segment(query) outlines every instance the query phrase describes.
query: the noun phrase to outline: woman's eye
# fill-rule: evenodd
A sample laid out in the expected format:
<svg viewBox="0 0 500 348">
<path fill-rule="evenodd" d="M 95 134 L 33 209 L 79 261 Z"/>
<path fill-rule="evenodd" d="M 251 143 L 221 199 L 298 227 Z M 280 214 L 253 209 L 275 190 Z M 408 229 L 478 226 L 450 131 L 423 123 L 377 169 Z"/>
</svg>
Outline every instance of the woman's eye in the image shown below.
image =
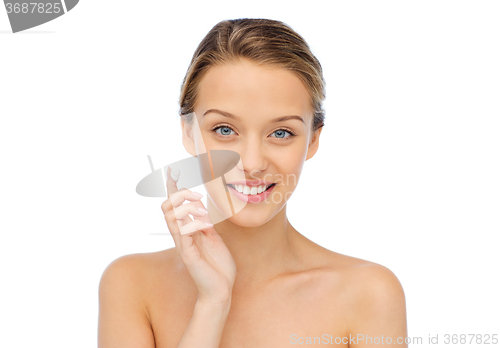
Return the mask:
<svg viewBox="0 0 500 348">
<path fill-rule="evenodd" d="M 230 128 L 225 126 L 222 126 L 217 128 L 216 127 L 215 131 L 220 134 L 224 136 L 232 135 L 231 134 L 231 132 L 235 132 Z"/>
<path fill-rule="evenodd" d="M 274 137 L 279 138 L 283 138 L 288 137 L 292 135 L 291 133 L 285 130 L 281 129 L 282 130 L 277 130 L 271 134 L 274 134 Z M 287 134 L 289 135 L 286 135 Z"/>
<path fill-rule="evenodd" d="M 220 126 L 218 127 L 213 129 L 212 131 L 217 133 L 222 136 L 229 136 L 233 134 L 237 135 L 235 131 L 233 131 L 231 127 L 225 126 Z M 287 138 L 294 135 L 291 131 L 288 131 L 284 129 L 280 129 L 275 131 L 271 134 L 271 137 L 282 138 Z"/>
</svg>

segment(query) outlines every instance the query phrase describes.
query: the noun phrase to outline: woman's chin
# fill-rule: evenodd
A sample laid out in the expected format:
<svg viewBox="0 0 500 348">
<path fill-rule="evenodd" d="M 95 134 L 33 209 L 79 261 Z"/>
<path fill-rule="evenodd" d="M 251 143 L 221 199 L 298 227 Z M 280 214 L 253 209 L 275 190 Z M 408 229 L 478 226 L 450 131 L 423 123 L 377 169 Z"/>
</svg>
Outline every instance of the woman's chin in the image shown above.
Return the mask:
<svg viewBox="0 0 500 348">
<path fill-rule="evenodd" d="M 233 224 L 243 227 L 258 227 L 263 225 L 270 221 L 277 213 L 277 206 L 263 202 L 259 204 L 245 204 L 241 205 L 237 203 L 234 205 L 232 210 L 228 208 L 227 201 L 221 200 L 212 200 L 215 209 L 217 210 L 212 219 L 214 224 L 227 220 Z"/>
<path fill-rule="evenodd" d="M 254 212 L 248 212 L 242 211 L 237 213 L 233 216 L 227 219 L 229 221 L 233 224 L 238 226 L 251 228 L 254 227 L 259 227 L 265 224 L 271 220 L 273 216 L 264 213 L 258 214 Z"/>
</svg>

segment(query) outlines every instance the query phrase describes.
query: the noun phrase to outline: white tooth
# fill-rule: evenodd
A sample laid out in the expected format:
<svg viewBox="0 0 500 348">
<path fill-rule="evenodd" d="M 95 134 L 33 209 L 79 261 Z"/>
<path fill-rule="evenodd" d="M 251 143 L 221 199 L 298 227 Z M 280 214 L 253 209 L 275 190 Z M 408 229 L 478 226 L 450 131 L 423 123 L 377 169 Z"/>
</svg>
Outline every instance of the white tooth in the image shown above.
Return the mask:
<svg viewBox="0 0 500 348">
<path fill-rule="evenodd" d="M 262 185 L 258 187 L 258 192 L 259 194 L 263 192 L 265 188 L 266 187 Z"/>
<path fill-rule="evenodd" d="M 250 189 L 249 187 L 245 185 L 243 188 L 243 193 L 246 194 L 250 194 Z"/>
<path fill-rule="evenodd" d="M 235 185 L 237 190 L 237 191 L 242 192 L 243 192 L 243 186 L 241 185 Z"/>
<path fill-rule="evenodd" d="M 250 194 L 253 195 L 257 194 L 258 188 L 255 186 L 254 185 L 251 189 Z"/>
</svg>

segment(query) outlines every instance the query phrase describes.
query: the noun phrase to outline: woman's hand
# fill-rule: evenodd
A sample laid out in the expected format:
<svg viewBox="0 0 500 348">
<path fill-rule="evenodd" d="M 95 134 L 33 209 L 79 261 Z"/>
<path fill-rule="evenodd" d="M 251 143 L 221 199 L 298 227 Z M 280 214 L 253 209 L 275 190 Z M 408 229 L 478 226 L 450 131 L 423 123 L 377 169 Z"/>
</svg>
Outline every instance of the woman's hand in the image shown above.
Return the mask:
<svg viewBox="0 0 500 348">
<path fill-rule="evenodd" d="M 185 265 L 195 284 L 198 292 L 198 301 L 205 302 L 225 303 L 230 300 L 236 273 L 236 265 L 227 247 L 218 233 L 210 223 L 210 219 L 203 204 L 200 200 L 201 195 L 186 189 L 178 190 L 176 183 L 171 176 L 171 168 L 167 170 L 167 193 L 169 198 L 164 202 L 161 207 L 179 255 Z M 194 220 L 190 219 L 189 214 L 193 215 Z M 191 203 L 183 204 L 186 199 Z"/>
</svg>

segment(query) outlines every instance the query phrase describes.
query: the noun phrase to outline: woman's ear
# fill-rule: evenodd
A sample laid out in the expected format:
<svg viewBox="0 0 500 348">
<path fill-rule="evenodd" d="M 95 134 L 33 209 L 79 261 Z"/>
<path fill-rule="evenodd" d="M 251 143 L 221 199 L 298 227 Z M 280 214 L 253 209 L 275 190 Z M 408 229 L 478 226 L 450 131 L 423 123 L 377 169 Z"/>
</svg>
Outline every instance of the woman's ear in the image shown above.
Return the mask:
<svg viewBox="0 0 500 348">
<path fill-rule="evenodd" d="M 314 132 L 309 144 L 306 159 L 307 160 L 313 157 L 317 151 L 319 146 L 319 140 L 321 132 L 323 128 L 322 127 L 314 131 Z"/>
<path fill-rule="evenodd" d="M 182 141 L 185 148 L 189 154 L 196 157 L 196 153 L 195 144 L 193 136 L 193 129 L 192 125 L 188 124 L 181 116 L 180 123 L 181 121 L 182 137 Z"/>
</svg>

